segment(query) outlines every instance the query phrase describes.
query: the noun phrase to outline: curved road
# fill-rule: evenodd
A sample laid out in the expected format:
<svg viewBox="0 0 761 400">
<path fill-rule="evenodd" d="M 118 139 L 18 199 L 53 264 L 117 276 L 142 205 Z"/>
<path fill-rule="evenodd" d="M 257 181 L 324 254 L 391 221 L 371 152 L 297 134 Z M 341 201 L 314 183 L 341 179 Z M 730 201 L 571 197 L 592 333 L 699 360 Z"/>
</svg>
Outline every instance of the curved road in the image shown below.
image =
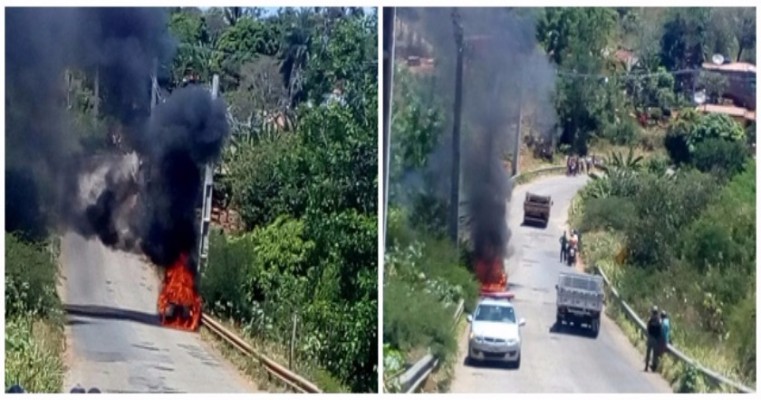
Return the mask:
<svg viewBox="0 0 761 400">
<path fill-rule="evenodd" d="M 644 371 L 644 359 L 628 341 L 621 330 L 606 316 L 602 318 L 600 335 L 596 340 L 579 332 L 573 332 L 567 327 L 560 333 L 554 332 L 555 314 L 555 287 L 558 271 L 569 268 L 559 262 L 559 239 L 566 224 L 571 198 L 587 183 L 588 177 L 550 176 L 516 187 L 513 192 L 509 213 L 509 224 L 512 234 L 509 253 L 505 266 L 511 291 L 515 294 L 514 304 L 518 315 L 527 321 L 522 330 L 522 362 L 519 370 L 487 365 L 465 366 L 464 362 L 467 351 L 467 330 L 459 340 L 459 357 L 450 392 L 476 393 L 549 392 L 559 393 L 671 392 L 669 385 L 657 374 Z M 550 221 L 546 229 L 521 226 L 523 215 L 522 205 L 527 191 L 552 197 L 553 203 Z"/>
<path fill-rule="evenodd" d="M 152 392 L 156 393 L 183 392 L 196 393 L 255 392 L 256 388 L 239 374 L 235 368 L 220 356 L 196 334 L 159 327 L 156 311 L 159 280 L 154 268 L 141 260 L 138 256 L 108 249 L 96 240 L 89 240 L 69 232 L 62 239 L 62 297 L 68 313 L 67 324 L 67 371 L 63 387 L 67 391 L 78 384 L 85 388 L 98 387 L 102 392 L 132 393 Z"/>
</svg>

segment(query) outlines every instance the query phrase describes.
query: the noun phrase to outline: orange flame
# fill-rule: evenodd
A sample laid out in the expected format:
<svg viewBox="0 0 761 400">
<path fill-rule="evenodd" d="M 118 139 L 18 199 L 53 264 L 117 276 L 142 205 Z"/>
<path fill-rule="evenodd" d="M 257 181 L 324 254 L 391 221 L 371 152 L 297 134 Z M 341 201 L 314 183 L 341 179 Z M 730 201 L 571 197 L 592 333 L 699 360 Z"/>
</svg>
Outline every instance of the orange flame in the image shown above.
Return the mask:
<svg viewBox="0 0 761 400">
<path fill-rule="evenodd" d="M 505 292 L 507 289 L 507 275 L 504 270 L 502 259 L 498 258 L 491 260 L 492 261 L 481 259 L 475 261 L 475 272 L 478 279 L 481 283 L 481 293 L 496 293 Z"/>
<path fill-rule="evenodd" d="M 163 286 L 158 299 L 158 310 L 162 325 L 177 329 L 192 331 L 196 331 L 200 325 L 202 301 L 195 284 L 195 277 L 188 264 L 188 254 L 182 254 L 177 261 L 166 269 Z"/>
</svg>

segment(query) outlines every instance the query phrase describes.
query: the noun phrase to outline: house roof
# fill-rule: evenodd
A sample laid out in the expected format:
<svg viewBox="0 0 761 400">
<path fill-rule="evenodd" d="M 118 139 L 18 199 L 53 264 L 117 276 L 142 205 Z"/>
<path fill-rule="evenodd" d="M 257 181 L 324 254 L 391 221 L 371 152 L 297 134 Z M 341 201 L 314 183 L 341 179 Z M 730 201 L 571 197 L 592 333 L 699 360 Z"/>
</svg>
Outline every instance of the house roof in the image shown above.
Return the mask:
<svg viewBox="0 0 761 400">
<path fill-rule="evenodd" d="M 697 107 L 698 111 L 710 113 L 718 113 L 727 115 L 732 117 L 743 118 L 748 120 L 755 121 L 755 111 L 751 111 L 741 107 L 726 105 L 709 104 L 705 104 Z"/>
<path fill-rule="evenodd" d="M 749 72 L 756 73 L 756 66 L 752 64 L 745 62 L 736 62 L 717 65 L 709 62 L 702 63 L 703 68 L 710 70 L 722 71 L 733 72 Z"/>
</svg>

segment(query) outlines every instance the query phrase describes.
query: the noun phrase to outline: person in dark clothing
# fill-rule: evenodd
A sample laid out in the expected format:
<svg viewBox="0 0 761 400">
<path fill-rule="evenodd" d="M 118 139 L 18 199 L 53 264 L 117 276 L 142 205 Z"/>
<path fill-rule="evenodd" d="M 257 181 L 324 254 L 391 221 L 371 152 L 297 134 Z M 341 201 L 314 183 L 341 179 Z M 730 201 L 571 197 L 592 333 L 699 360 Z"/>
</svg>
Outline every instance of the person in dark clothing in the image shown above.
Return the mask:
<svg viewBox="0 0 761 400">
<path fill-rule="evenodd" d="M 560 261 L 563 262 L 567 259 L 568 245 L 568 239 L 565 231 L 564 230 L 563 234 L 560 239 L 561 248 L 560 253 Z"/>
<path fill-rule="evenodd" d="M 658 364 L 660 339 L 662 335 L 662 330 L 661 321 L 657 306 L 653 306 L 650 318 L 647 324 L 647 343 L 645 363 L 645 371 L 647 372 L 649 366 L 653 372 L 656 371 Z M 652 355 L 652 365 L 650 363 Z"/>
</svg>

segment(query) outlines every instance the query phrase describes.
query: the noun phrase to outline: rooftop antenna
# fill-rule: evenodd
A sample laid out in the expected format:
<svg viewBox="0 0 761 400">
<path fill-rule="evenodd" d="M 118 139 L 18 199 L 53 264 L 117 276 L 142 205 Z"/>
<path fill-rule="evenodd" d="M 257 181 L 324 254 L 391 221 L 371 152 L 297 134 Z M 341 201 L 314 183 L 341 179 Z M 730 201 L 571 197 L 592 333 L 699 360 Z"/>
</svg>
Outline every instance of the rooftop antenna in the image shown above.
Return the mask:
<svg viewBox="0 0 761 400">
<path fill-rule="evenodd" d="M 718 54 L 714 54 L 711 59 L 712 63 L 717 65 L 721 65 L 724 63 L 725 59 L 726 58 L 722 55 L 717 53 Z"/>
</svg>

